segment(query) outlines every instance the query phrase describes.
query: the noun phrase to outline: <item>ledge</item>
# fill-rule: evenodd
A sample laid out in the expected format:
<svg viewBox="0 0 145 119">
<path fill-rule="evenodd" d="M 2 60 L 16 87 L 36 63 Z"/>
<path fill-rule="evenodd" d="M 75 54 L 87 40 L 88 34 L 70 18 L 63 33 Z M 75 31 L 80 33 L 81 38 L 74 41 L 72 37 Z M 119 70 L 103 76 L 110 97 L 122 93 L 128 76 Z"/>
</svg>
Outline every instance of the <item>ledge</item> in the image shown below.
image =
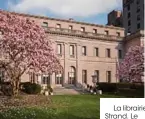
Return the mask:
<svg viewBox="0 0 145 119">
<path fill-rule="evenodd" d="M 123 37 L 120 37 L 111 35 L 97 34 L 89 32 L 83 32 L 76 30 L 72 30 L 60 28 L 48 27 L 43 28 L 45 29 L 46 33 L 55 34 L 61 35 L 65 35 L 79 37 L 85 38 L 96 39 L 103 40 L 118 41 L 122 41 L 123 39 Z"/>
<path fill-rule="evenodd" d="M 144 37 L 145 35 L 145 31 L 144 30 L 140 30 L 136 32 L 129 35 L 125 37 L 124 36 L 124 41 L 126 41 L 131 40 L 135 38 Z"/>
</svg>

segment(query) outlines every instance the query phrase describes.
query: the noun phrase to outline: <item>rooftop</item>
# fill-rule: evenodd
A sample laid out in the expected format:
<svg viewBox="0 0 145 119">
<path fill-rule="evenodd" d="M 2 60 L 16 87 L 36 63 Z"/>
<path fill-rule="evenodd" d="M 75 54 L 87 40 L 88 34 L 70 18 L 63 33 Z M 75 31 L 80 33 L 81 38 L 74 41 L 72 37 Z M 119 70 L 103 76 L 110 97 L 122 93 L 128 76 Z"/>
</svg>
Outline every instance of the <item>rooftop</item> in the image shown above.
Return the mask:
<svg viewBox="0 0 145 119">
<path fill-rule="evenodd" d="M 113 29 L 124 30 L 124 28 L 112 26 L 106 25 L 102 25 L 90 23 L 77 21 L 68 19 L 69 20 L 65 19 L 60 19 L 48 17 L 44 16 L 34 15 L 29 14 L 21 13 L 12 12 L 3 10 L 0 9 L 0 12 L 5 11 L 3 12 L 8 12 L 13 14 L 21 16 L 30 17 L 42 19 L 44 19 L 48 20 L 46 19 L 50 20 L 54 20 L 66 22 L 74 23 L 78 24 L 87 25 L 99 27 L 101 27 Z"/>
</svg>

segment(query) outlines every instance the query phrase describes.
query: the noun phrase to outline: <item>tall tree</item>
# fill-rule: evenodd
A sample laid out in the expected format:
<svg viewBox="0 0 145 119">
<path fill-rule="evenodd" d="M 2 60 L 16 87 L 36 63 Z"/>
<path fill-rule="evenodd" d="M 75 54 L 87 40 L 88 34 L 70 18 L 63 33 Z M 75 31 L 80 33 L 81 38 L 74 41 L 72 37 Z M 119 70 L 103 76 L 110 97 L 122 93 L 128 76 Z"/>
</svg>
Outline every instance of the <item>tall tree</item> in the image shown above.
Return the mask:
<svg viewBox="0 0 145 119">
<path fill-rule="evenodd" d="M 14 95 L 18 94 L 19 84 L 21 80 L 21 76 L 26 72 L 34 72 L 35 74 L 40 73 L 49 73 L 62 71 L 62 67 L 61 67 L 59 59 L 56 56 L 52 47 L 53 43 L 45 33 L 44 29 L 33 21 L 29 20 L 31 19 L 21 17 L 15 14 L 0 10 L 0 31 L 2 34 L 0 41 L 0 50 L 2 53 L 5 58 L 5 55 L 8 59 L 4 58 L 4 60 L 0 59 L 0 68 L 4 70 L 13 88 L 12 93 Z"/>
<path fill-rule="evenodd" d="M 144 47 L 138 46 L 133 46 L 131 47 L 130 47 L 123 60 L 119 65 L 118 70 L 118 74 L 119 78 L 123 80 L 123 81 L 134 82 L 143 82 L 142 78 L 144 71 Z"/>
</svg>

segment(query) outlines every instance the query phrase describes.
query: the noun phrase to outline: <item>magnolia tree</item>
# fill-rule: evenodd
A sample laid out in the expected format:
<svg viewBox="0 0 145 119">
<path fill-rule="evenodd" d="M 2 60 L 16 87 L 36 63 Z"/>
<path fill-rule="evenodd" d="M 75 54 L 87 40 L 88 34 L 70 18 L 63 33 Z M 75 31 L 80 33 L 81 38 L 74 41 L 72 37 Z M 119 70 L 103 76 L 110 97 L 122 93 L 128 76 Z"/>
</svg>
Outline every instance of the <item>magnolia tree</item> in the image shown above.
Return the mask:
<svg viewBox="0 0 145 119">
<path fill-rule="evenodd" d="M 133 46 L 131 47 L 130 47 L 123 60 L 119 65 L 118 70 L 118 74 L 119 78 L 123 80 L 123 81 L 134 82 L 143 82 L 142 78 L 144 71 L 144 47 L 138 46 Z"/>
<path fill-rule="evenodd" d="M 18 94 L 19 86 L 20 80 L 21 82 L 21 77 L 24 73 L 31 72 L 32 72 L 36 74 L 59 72 L 63 70 L 60 64 L 59 60 L 54 53 L 53 49 L 52 47 L 53 43 L 46 35 L 44 29 L 37 25 L 32 21 L 27 18 L 23 18 L 13 14 L 7 12 L 1 11 L 0 12 L 0 32 L 2 32 L 2 37 L 0 40 L 0 50 L 3 54 L 3 56 L 7 56 L 9 58 L 2 60 L 1 58 L 0 63 L 0 68 L 3 69 L 12 86 L 12 94 L 14 95 Z"/>
</svg>

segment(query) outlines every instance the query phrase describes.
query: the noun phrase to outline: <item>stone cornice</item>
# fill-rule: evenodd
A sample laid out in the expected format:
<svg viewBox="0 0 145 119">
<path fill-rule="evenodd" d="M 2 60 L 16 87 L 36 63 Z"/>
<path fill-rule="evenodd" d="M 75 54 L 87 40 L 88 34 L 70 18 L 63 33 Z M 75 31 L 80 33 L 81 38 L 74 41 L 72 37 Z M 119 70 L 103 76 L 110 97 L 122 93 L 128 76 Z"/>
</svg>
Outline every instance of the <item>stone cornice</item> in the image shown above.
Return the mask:
<svg viewBox="0 0 145 119">
<path fill-rule="evenodd" d="M 128 41 L 133 39 L 138 38 L 144 37 L 145 33 L 144 30 L 140 30 L 136 32 L 131 34 L 128 36 L 124 37 L 124 41 Z"/>
<path fill-rule="evenodd" d="M 52 18 L 44 16 L 33 15 L 21 13 L 11 12 L 10 13 L 21 16 L 28 17 L 39 18 L 40 19 L 53 20 L 60 21 L 64 22 L 73 23 L 85 25 L 93 26 L 97 27 L 106 28 L 118 30 L 124 30 L 124 28 L 112 26 L 105 25 L 101 25 L 90 23 L 83 22 L 71 20 L 61 19 L 56 18 Z M 2 11 L 6 11 L 5 10 L 1 10 L 0 8 L 0 12 Z M 7 11 L 5 12 L 10 12 L 8 11 Z"/>
<path fill-rule="evenodd" d="M 110 41 L 114 41 L 118 42 L 123 40 L 123 37 L 114 36 L 110 35 L 99 34 L 95 34 L 90 32 L 83 32 L 75 30 L 63 29 L 62 28 L 60 29 L 52 27 L 48 27 L 46 28 L 45 29 L 46 33 L 60 35 L 64 35 L 76 37 L 86 38 L 93 39 L 106 40 Z"/>
</svg>

